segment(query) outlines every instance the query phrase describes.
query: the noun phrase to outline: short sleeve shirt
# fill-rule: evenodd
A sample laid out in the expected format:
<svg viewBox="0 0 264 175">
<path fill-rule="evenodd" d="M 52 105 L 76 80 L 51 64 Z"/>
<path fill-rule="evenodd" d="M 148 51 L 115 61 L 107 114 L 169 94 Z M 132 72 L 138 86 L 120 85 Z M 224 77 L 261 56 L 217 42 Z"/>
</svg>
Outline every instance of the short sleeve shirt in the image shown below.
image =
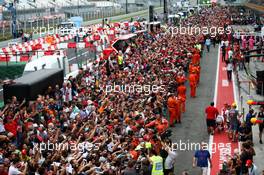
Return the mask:
<svg viewBox="0 0 264 175">
<path fill-rule="evenodd" d="M 208 150 L 198 150 L 195 152 L 195 156 L 194 156 L 197 160 L 197 166 L 200 167 L 208 167 L 208 159 L 210 158 L 210 154 Z"/>
</svg>

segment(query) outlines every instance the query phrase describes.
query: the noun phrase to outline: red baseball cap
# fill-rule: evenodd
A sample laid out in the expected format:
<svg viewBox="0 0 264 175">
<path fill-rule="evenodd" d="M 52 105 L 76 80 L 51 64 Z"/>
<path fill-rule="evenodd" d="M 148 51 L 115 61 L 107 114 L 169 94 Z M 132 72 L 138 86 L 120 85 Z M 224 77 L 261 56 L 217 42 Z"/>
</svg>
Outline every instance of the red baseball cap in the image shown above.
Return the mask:
<svg viewBox="0 0 264 175">
<path fill-rule="evenodd" d="M 252 163 L 252 159 L 251 161 L 250 159 L 246 161 L 246 165 L 247 167 L 251 166 L 253 162 Z"/>
</svg>

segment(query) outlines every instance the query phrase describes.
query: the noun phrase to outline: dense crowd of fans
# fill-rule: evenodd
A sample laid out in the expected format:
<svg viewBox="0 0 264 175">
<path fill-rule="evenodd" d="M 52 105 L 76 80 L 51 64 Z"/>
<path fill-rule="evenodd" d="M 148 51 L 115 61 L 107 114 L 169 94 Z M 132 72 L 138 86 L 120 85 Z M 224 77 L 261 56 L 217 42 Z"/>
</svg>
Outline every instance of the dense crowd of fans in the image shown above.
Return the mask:
<svg viewBox="0 0 264 175">
<path fill-rule="evenodd" d="M 234 141 L 239 141 L 241 145 L 241 150 L 235 149 L 233 155 L 227 155 L 224 160 L 221 171 L 220 171 L 219 175 L 234 174 L 238 175 L 243 174 L 260 174 L 260 171 L 254 163 L 253 159 L 256 154 L 253 146 L 253 134 L 252 129 L 253 125 L 251 121 L 252 118 L 256 117 L 261 120 L 263 119 L 263 113 L 264 107 L 262 106 L 260 107 L 260 111 L 256 114 L 253 109 L 250 109 L 244 119 L 242 114 L 236 108 L 236 104 L 228 105 L 230 104 L 226 104 L 222 110 L 222 114 L 220 114 L 224 117 L 223 124 L 223 128 L 227 128 L 229 132 L 228 137 Z M 259 126 L 259 141 L 261 145 L 262 143 L 263 122 Z"/>
<path fill-rule="evenodd" d="M 252 127 L 253 125 L 251 121 L 252 118 L 256 117 L 261 120 L 263 119 L 263 106 L 261 106 L 259 112 L 255 113 L 251 107 L 244 119 L 243 114 L 238 110 L 236 104 L 233 104 L 225 104 L 225 105 L 221 112 L 222 119 L 220 122 L 222 125 L 222 129 L 226 128 L 229 132 L 228 136 L 231 140 L 235 142 L 237 141 L 241 142 L 241 153 L 236 149 L 233 156 L 229 155 L 226 159 L 221 170 L 220 174 L 259 174 L 260 172 L 257 168 L 253 161 L 253 158 L 256 154 L 253 145 L 253 136 Z M 227 75 L 234 71 L 236 75 L 239 71 L 244 71 L 245 68 L 247 73 L 249 66 L 250 60 L 259 61 L 263 61 L 263 48 L 264 38 L 260 36 L 254 35 L 248 31 L 241 29 L 243 30 L 234 32 L 229 41 L 222 41 L 221 46 L 222 56 L 221 54 L 222 61 L 226 63 L 227 69 Z M 259 126 L 259 141 L 261 145 L 262 143 L 263 122 Z M 254 21 L 247 21 L 246 24 L 254 25 Z M 233 79 L 229 74 L 228 76 L 229 82 Z M 242 18 L 247 19 L 251 17 L 246 15 Z M 243 24 L 245 23 L 236 21 L 235 23 Z"/>
<path fill-rule="evenodd" d="M 177 77 L 186 77 L 193 53 L 201 53 L 201 46 L 210 35 L 199 34 L 195 35 L 172 35 L 163 29 L 158 29 L 154 32 L 139 34 L 129 46 L 124 53 L 120 52 L 111 54 L 109 58 L 96 62 L 87 70 L 80 69 L 78 77 L 70 77 L 62 86 L 50 87 L 44 95 L 39 95 L 35 102 L 18 102 L 15 96 L 1 111 L 0 126 L 0 175 L 31 174 L 138 174 L 145 175 L 152 174 L 166 174 L 173 173 L 176 154 L 171 145 L 168 117 L 167 100 L 169 96 L 173 95 L 177 96 Z M 203 8 L 200 13 L 183 20 L 182 26 L 215 27 L 225 27 L 230 21 L 227 8 L 215 6 L 216 7 Z M 141 87 L 131 90 L 120 88 L 125 85 Z M 228 39 L 226 34 L 219 34 L 218 41 Z M 247 145 L 242 146 L 246 151 L 251 147 Z"/>
</svg>

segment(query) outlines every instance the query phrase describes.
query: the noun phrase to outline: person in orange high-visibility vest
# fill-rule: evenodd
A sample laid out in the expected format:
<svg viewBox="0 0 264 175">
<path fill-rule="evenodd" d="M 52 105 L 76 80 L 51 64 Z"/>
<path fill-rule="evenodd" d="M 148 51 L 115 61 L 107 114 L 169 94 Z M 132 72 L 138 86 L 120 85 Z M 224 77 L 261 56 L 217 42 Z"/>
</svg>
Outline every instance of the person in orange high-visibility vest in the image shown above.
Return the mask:
<svg viewBox="0 0 264 175">
<path fill-rule="evenodd" d="M 199 84 L 200 78 L 200 66 L 198 65 L 196 65 L 192 67 L 192 72 L 194 72 L 197 76 L 197 84 Z"/>
<path fill-rule="evenodd" d="M 176 123 L 181 123 L 181 111 L 182 113 L 181 108 L 182 102 L 180 98 L 177 97 L 175 98 L 176 102 Z"/>
<path fill-rule="evenodd" d="M 189 76 L 190 90 L 191 88 L 190 96 L 194 98 L 196 95 L 197 80 L 197 74 L 196 74 L 192 71 Z"/>
<path fill-rule="evenodd" d="M 185 84 L 180 84 L 177 89 L 178 93 L 178 97 L 181 99 L 182 103 L 181 107 L 181 111 L 183 112 L 187 111 L 185 109 L 186 95 L 186 86 L 183 85 Z"/>
<path fill-rule="evenodd" d="M 176 78 L 176 82 L 179 84 L 184 84 L 186 80 L 185 76 L 183 74 L 179 73 Z"/>
<path fill-rule="evenodd" d="M 177 104 L 178 106 L 175 96 L 172 94 L 170 94 L 167 102 L 167 105 L 169 113 L 170 120 L 169 121 L 170 126 L 173 127 L 174 125 L 175 120 L 176 122 L 177 116 Z"/>
<path fill-rule="evenodd" d="M 189 72 L 192 72 L 192 63 L 190 63 L 189 66 Z"/>
<path fill-rule="evenodd" d="M 194 70 L 194 66 L 191 62 L 191 64 L 189 64 L 189 73 L 193 72 Z"/>
<path fill-rule="evenodd" d="M 200 54 L 197 52 L 196 51 L 192 57 L 192 64 L 200 64 Z"/>
</svg>

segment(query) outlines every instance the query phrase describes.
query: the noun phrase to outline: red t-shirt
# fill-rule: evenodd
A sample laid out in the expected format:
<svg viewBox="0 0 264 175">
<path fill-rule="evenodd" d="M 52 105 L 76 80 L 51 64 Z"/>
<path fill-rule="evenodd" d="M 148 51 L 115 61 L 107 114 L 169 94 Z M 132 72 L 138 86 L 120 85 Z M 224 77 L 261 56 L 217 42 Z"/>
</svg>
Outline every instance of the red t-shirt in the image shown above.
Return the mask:
<svg viewBox="0 0 264 175">
<path fill-rule="evenodd" d="M 217 109 L 218 108 L 216 108 L 212 106 L 208 106 L 205 110 L 205 112 L 207 115 L 207 119 L 215 120 L 217 116 L 219 113 Z"/>
<path fill-rule="evenodd" d="M 17 125 L 18 127 L 17 122 L 16 120 L 12 120 L 11 122 L 5 124 L 4 126 L 6 131 L 11 132 L 15 137 L 17 134 Z"/>
</svg>

